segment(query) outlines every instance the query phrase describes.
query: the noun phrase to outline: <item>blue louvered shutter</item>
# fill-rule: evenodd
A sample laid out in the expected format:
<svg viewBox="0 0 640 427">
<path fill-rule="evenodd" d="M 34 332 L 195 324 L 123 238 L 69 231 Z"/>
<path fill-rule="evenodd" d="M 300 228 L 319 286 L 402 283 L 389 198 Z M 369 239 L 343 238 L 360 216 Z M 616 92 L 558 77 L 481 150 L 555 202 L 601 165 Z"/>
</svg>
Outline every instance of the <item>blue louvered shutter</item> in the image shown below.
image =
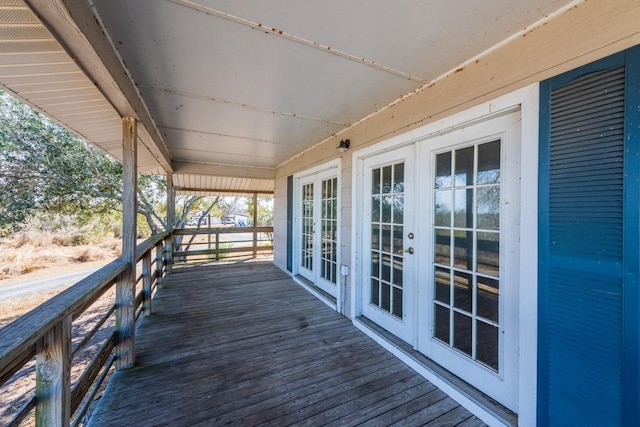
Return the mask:
<svg viewBox="0 0 640 427">
<path fill-rule="evenodd" d="M 625 327 L 625 265 L 631 265 L 636 273 L 638 260 L 625 264 L 625 252 L 629 238 L 625 209 L 638 212 L 638 200 L 627 200 L 630 193 L 624 186 L 639 184 L 630 182 L 625 157 L 628 123 L 626 97 L 628 87 L 626 55 L 620 54 L 541 84 L 540 173 L 540 238 L 538 394 L 538 420 L 541 425 L 574 425 L 589 426 L 622 425 L 625 418 Z M 638 239 L 631 239 L 632 246 L 638 247 Z M 637 287 L 637 283 L 627 279 L 628 285 Z"/>
</svg>

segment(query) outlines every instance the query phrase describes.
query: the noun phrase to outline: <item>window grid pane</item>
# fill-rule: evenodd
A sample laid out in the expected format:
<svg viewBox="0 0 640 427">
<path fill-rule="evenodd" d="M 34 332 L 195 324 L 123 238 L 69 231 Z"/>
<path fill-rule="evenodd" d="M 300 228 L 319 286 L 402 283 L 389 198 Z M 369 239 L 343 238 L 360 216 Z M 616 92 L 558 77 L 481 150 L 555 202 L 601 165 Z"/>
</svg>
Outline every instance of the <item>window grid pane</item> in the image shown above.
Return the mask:
<svg viewBox="0 0 640 427">
<path fill-rule="evenodd" d="M 371 198 L 371 248 L 370 253 L 371 261 L 371 298 L 370 303 L 398 318 L 403 318 L 403 259 L 402 255 L 403 239 L 404 197 L 404 163 L 397 163 L 372 169 L 371 176 L 372 183 Z"/>
<path fill-rule="evenodd" d="M 313 230 L 314 226 L 313 213 L 313 183 L 312 183 L 302 185 L 302 231 L 301 266 L 309 270 L 313 270 Z"/>
<path fill-rule="evenodd" d="M 335 284 L 337 280 L 336 274 L 337 268 L 337 208 L 337 179 L 336 177 L 321 181 L 323 190 L 321 204 L 322 202 L 321 235 L 321 263 L 323 266 L 321 273 L 321 277 L 330 282 Z"/>
<path fill-rule="evenodd" d="M 436 155 L 436 161 L 433 194 L 434 206 L 433 210 L 434 266 L 433 323 L 433 338 L 454 349 L 494 371 L 499 372 L 499 348 L 500 230 L 500 162 L 501 140 L 489 142 L 453 150 Z"/>
</svg>

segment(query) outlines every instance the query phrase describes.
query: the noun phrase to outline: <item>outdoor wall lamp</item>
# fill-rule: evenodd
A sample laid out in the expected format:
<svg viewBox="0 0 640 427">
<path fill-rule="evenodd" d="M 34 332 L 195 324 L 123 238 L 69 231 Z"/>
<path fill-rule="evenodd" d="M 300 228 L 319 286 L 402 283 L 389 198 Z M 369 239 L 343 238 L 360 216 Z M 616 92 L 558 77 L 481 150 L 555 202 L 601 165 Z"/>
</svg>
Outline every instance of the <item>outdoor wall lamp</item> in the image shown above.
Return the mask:
<svg viewBox="0 0 640 427">
<path fill-rule="evenodd" d="M 338 146 L 337 147 L 341 153 L 342 153 L 348 150 L 350 146 L 350 140 L 348 139 L 344 139 L 346 140 L 341 140 Z"/>
</svg>

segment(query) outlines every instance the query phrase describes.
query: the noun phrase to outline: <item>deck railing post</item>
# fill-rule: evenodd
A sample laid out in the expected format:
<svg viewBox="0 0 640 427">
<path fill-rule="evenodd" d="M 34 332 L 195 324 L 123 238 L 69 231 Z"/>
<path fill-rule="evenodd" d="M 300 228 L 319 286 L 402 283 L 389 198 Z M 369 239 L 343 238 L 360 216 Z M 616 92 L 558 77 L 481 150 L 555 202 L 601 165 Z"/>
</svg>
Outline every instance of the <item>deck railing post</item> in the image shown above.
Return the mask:
<svg viewBox="0 0 640 427">
<path fill-rule="evenodd" d="M 143 290 L 144 298 L 144 312 L 145 316 L 151 315 L 152 311 L 152 301 L 151 297 L 152 289 L 152 282 L 151 259 L 151 249 L 145 253 L 142 259 Z"/>
<path fill-rule="evenodd" d="M 257 222 L 258 214 L 257 216 L 258 206 L 258 198 L 257 193 L 253 193 L 253 225 L 254 229 L 253 234 L 253 258 L 257 258 L 257 232 L 256 228 L 257 226 Z"/>
<path fill-rule="evenodd" d="M 132 367 L 135 361 L 135 343 L 134 339 L 135 327 L 135 299 L 136 265 L 137 208 L 137 128 L 136 119 L 125 116 L 122 120 L 123 130 L 123 221 L 122 258 L 128 265 L 127 269 L 118 278 L 116 288 L 116 369 L 124 369 Z"/>
<path fill-rule="evenodd" d="M 174 240 L 173 232 L 175 228 L 175 189 L 173 183 L 173 174 L 169 171 L 167 174 L 167 221 L 168 232 L 170 233 L 169 239 L 165 242 L 166 254 L 166 274 L 171 274 L 173 261 L 173 244 Z"/>
<path fill-rule="evenodd" d="M 71 335 L 72 315 L 65 317 L 39 340 L 37 347 L 36 364 L 36 426 L 68 426 L 70 421 L 70 403 L 71 399 L 70 380 L 71 348 Z"/>
</svg>

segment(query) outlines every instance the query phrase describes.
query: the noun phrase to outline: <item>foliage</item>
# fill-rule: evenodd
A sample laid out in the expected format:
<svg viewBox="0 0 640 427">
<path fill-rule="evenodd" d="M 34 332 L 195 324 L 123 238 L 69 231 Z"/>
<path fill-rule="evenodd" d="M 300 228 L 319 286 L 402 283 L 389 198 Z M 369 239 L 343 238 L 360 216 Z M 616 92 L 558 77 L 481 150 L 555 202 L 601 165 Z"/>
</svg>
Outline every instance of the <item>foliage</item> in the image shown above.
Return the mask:
<svg viewBox="0 0 640 427">
<path fill-rule="evenodd" d="M 258 197 L 258 201 L 257 222 L 256 226 L 273 226 L 273 197 Z M 246 202 L 248 209 L 249 214 L 252 219 L 253 217 L 253 198 L 247 198 Z"/>
<path fill-rule="evenodd" d="M 103 153 L 85 143 L 73 134 L 28 107 L 5 94 L 0 94 L 0 189 L 0 229 L 13 232 L 38 210 L 75 215 L 79 221 L 87 221 L 94 212 L 103 212 L 117 206 L 118 200 L 112 185 L 123 174 L 121 165 Z"/>
<path fill-rule="evenodd" d="M 105 218 L 107 226 L 102 229 L 96 224 L 96 232 L 117 236 L 121 232 L 111 219 L 115 212 L 121 211 L 122 187 L 122 165 L 108 155 L 84 141 L 66 129 L 8 95 L 0 91 L 0 236 L 22 229 L 28 221 L 43 212 L 53 218 L 50 214 L 58 214 L 72 220 L 76 226 L 83 226 Z M 145 237 L 168 229 L 166 203 L 167 185 L 165 176 L 151 175 L 141 175 L 138 179 L 138 237 Z M 219 202 L 220 198 L 205 198 L 198 196 L 177 196 L 176 201 L 176 219 L 174 227 L 183 228 L 194 208 L 210 212 L 216 208 L 222 214 L 234 208 Z"/>
</svg>

